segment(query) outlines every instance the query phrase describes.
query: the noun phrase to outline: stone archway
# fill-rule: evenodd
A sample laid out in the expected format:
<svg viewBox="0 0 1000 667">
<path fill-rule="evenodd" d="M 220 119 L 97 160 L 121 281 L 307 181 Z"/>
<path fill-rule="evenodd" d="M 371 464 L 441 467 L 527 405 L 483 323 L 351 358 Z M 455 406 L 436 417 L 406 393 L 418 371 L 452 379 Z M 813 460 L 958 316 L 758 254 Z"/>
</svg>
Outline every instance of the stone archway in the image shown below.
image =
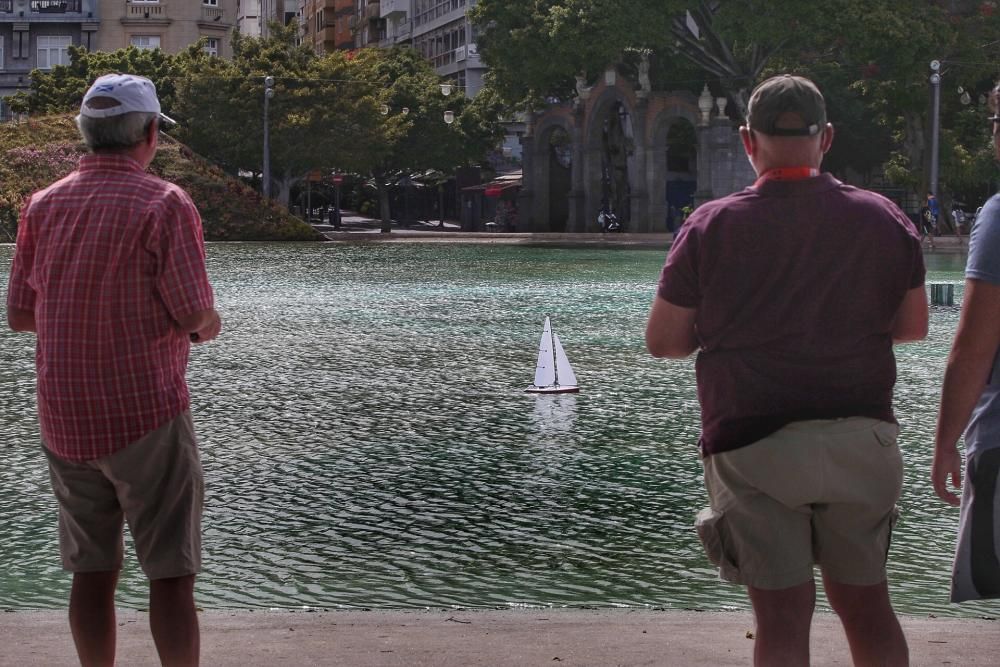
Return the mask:
<svg viewBox="0 0 1000 667">
<path fill-rule="evenodd" d="M 549 231 L 556 232 L 565 232 L 568 226 L 570 210 L 569 201 L 569 195 L 572 184 L 573 153 L 571 136 L 563 127 L 555 127 L 548 135 L 548 139 L 545 143 L 548 150 L 547 168 L 548 176 L 548 188 L 549 210 L 548 221 Z"/>
<path fill-rule="evenodd" d="M 588 113 L 581 177 L 584 204 L 579 231 L 596 231 L 598 211 L 606 208 L 615 213 L 627 231 L 633 231 L 637 216 L 641 217 L 644 212 L 633 210 L 632 196 L 635 191 L 640 190 L 641 176 L 637 167 L 636 156 L 637 147 L 640 143 L 634 117 L 635 110 L 628 100 L 621 95 L 616 87 L 605 89 Z"/>
<path fill-rule="evenodd" d="M 663 232 L 671 230 L 668 221 L 673 223 L 674 231 L 679 227 L 681 207 L 694 204 L 693 194 L 698 189 L 698 130 L 696 109 L 684 106 L 674 105 L 664 109 L 656 116 L 651 129 L 649 155 L 650 168 L 649 193 L 649 231 Z M 671 204 L 675 210 L 671 216 Z"/>
<path fill-rule="evenodd" d="M 530 192 L 531 229 L 538 232 L 571 231 L 570 216 L 570 195 L 572 187 L 572 174 L 574 167 L 573 128 L 567 116 L 552 116 L 536 127 L 529 145 L 530 159 L 525 161 L 524 169 L 526 185 L 530 181 Z"/>
</svg>

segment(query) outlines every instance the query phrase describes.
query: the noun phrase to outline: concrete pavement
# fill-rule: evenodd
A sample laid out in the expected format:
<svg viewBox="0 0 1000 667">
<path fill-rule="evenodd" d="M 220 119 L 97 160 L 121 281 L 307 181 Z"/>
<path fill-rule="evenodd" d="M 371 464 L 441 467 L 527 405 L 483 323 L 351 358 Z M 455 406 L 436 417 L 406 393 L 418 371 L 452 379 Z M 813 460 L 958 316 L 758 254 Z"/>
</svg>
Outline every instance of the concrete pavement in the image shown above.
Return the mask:
<svg viewBox="0 0 1000 667">
<path fill-rule="evenodd" d="M 752 616 L 745 612 L 522 609 L 512 610 L 346 611 L 313 612 L 212 610 L 201 613 L 202 663 L 205 667 L 322 666 L 367 667 L 532 667 L 536 666 L 585 667 L 633 666 L 720 667 L 752 664 Z M 906 617 L 901 620 L 910 646 L 911 665 L 1000 665 L 1000 621 Z M 77 665 L 64 611 L 0 613 L 0 667 Z M 158 665 L 146 613 L 124 611 L 119 614 L 118 666 Z M 813 622 L 812 665 L 851 665 L 848 646 L 835 616 L 819 612 Z"/>
</svg>

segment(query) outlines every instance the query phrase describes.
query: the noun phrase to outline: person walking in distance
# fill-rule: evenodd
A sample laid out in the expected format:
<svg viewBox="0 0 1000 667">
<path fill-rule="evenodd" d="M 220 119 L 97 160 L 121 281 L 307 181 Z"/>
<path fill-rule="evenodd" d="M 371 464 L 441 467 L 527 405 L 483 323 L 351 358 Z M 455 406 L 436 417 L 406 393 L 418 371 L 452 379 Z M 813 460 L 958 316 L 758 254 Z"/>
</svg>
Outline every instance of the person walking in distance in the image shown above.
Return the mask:
<svg viewBox="0 0 1000 667">
<path fill-rule="evenodd" d="M 951 598 L 953 602 L 1000 597 L 1000 570 L 996 536 L 1000 531 L 1000 514 L 996 514 L 998 482 L 1000 478 L 1000 329 L 996 315 L 1000 310 L 1000 195 L 994 195 L 986 203 L 977 217 L 970 236 L 964 295 L 958 325 L 944 375 L 930 480 L 937 495 L 952 505 L 961 505 L 957 545 L 952 575 Z M 1000 90 L 999 85 L 989 95 L 994 155 L 1000 160 Z M 964 432 L 966 453 L 965 482 L 960 501 L 953 489 L 962 488 L 962 461 L 956 444 Z"/>
<path fill-rule="evenodd" d="M 700 539 L 723 580 L 746 586 L 756 619 L 754 664 L 790 666 L 809 664 L 809 632 L 815 601 L 814 566 L 819 566 L 826 595 L 844 626 L 855 665 L 907 665 L 909 649 L 889 599 L 885 565 L 902 482 L 902 464 L 891 400 L 896 374 L 892 343 L 922 339 L 927 333 L 928 312 L 920 238 L 911 221 L 895 204 L 880 196 L 842 183 L 819 167 L 835 136 L 820 90 L 808 79 L 786 74 L 763 81 L 749 97 L 747 125 L 740 129 L 743 145 L 758 178 L 751 188 L 699 206 L 679 233 L 667 257 L 647 324 L 646 345 L 655 357 L 683 358 L 697 351 L 696 370 L 702 427 L 699 445 L 710 506 L 695 519 Z"/>
<path fill-rule="evenodd" d="M 199 658 L 199 633 L 193 589 L 200 566 L 203 480 L 191 416 L 185 375 L 191 344 L 212 341 L 222 329 L 206 270 L 201 220 L 192 200 L 182 189 L 145 172 L 157 151 L 160 122 L 164 121 L 153 82 L 141 77 L 114 73 L 98 78 L 84 96 L 77 124 L 90 151 L 71 175 L 30 196 L 22 211 L 9 281 L 7 311 L 12 330 L 36 333 L 37 400 L 42 442 L 59 508 L 59 542 L 63 568 L 73 573 L 68 620 L 82 665 L 114 665 L 116 652 L 115 589 L 123 558 L 123 522 L 127 520 L 140 565 L 150 581 L 149 618 L 153 637 L 162 665 L 197 665 Z"/>
</svg>

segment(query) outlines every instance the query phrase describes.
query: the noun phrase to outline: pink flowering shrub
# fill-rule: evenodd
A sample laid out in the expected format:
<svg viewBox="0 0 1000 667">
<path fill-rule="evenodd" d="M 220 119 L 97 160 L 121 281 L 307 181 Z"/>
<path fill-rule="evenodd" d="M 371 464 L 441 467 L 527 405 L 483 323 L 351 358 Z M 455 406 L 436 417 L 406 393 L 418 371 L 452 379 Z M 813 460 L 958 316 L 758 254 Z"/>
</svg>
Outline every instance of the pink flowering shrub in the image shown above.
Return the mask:
<svg viewBox="0 0 1000 667">
<path fill-rule="evenodd" d="M 265 203 L 259 193 L 204 160 L 182 145 L 170 139 L 164 139 L 149 171 L 184 188 L 191 196 L 201 213 L 206 241 L 237 241 L 316 240 L 322 238 L 312 228 L 272 202 Z M 31 119 L 25 122 L 0 124 L 0 242 L 11 241 L 16 233 L 16 223 L 19 212 L 27 196 L 69 174 L 86 152 L 71 116 L 50 116 Z"/>
</svg>

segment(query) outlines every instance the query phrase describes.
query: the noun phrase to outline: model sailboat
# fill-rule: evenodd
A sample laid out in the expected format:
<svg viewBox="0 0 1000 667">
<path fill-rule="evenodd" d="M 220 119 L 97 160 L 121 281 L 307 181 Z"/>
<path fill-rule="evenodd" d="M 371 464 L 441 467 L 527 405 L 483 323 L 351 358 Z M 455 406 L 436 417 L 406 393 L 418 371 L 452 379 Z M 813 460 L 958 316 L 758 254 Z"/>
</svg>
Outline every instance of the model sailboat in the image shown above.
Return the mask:
<svg viewBox="0 0 1000 667">
<path fill-rule="evenodd" d="M 570 393 L 579 391 L 575 375 L 557 335 L 552 332 L 550 319 L 546 317 L 542 335 L 539 345 L 534 384 L 525 389 L 526 392 L 539 393 Z"/>
</svg>

